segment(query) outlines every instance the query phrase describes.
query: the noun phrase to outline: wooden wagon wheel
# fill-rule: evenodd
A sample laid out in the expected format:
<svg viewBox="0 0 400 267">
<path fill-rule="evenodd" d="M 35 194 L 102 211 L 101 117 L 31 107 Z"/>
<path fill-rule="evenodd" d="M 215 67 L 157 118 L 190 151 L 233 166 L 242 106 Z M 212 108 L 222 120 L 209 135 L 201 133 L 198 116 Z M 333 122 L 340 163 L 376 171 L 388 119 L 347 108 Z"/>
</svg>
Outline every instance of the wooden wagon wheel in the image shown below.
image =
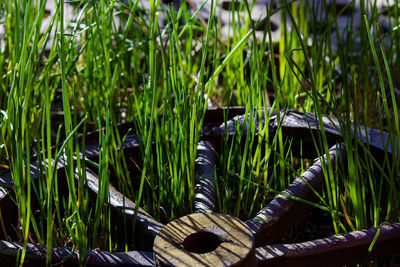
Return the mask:
<svg viewBox="0 0 400 267">
<path fill-rule="evenodd" d="M 236 121 L 243 123 L 245 109 L 232 107 L 228 109 L 211 109 L 206 112 L 202 137 L 198 145 L 198 153 L 196 161 L 196 178 L 195 213 L 178 219 L 165 226 L 154 219 L 141 208 L 136 218 L 136 230 L 141 234 L 136 236 L 136 244 L 141 251 L 120 252 L 88 251 L 85 260 L 86 266 L 120 266 L 187 265 L 229 266 L 300 265 L 306 266 L 317 265 L 322 260 L 326 263 L 334 265 L 350 264 L 365 260 L 366 252 L 379 228 L 374 228 L 296 244 L 273 244 L 308 211 L 309 205 L 294 200 L 290 196 L 310 201 L 315 201 L 315 195 L 311 188 L 319 190 L 323 180 L 322 168 L 325 163 L 324 159 L 319 159 L 305 172 L 293 181 L 291 185 L 273 200 L 252 219 L 244 222 L 232 216 L 213 213 L 217 210 L 215 190 L 214 167 L 217 161 L 213 147 L 216 139 L 221 138 L 222 133 L 235 134 L 235 130 L 228 126 Z M 290 111 L 281 111 L 281 128 L 284 136 L 311 145 L 310 133 L 317 133 L 319 123 L 313 115 Z M 379 227 L 380 234 L 369 257 L 374 258 L 389 255 L 400 252 L 400 222 Z M 135 204 L 110 185 L 109 205 L 116 211 L 123 214 L 129 222 L 134 218 Z M 0 177 L 0 202 L 3 218 L 15 216 L 15 211 L 8 192 L 12 192 L 13 185 L 10 172 Z M 337 164 L 338 157 L 346 157 L 344 144 L 340 144 L 341 135 L 329 122 L 323 122 L 329 143 L 333 146 L 328 155 L 333 165 Z M 77 266 L 80 253 L 69 248 L 53 248 L 52 257 L 54 263 L 63 262 L 63 266 Z M 46 247 L 28 244 L 26 262 L 31 266 L 44 266 L 46 259 Z M 368 129 L 359 137 L 361 141 L 368 140 L 371 150 L 377 155 L 384 152 L 384 144 L 380 133 L 372 129 Z M 13 264 L 23 245 L 0 240 L 0 257 Z M 98 156 L 98 144 L 96 140 L 98 132 L 86 135 L 86 157 L 94 159 Z M 139 144 L 135 135 L 130 135 L 121 148 L 126 153 L 138 153 Z M 87 170 L 88 185 L 91 192 L 96 195 L 98 188 L 98 179 L 94 172 Z M 276 116 L 272 115 L 269 121 L 269 131 L 276 131 L 278 125 Z M 122 134 L 127 132 L 131 125 L 125 124 L 118 127 Z M 31 169 L 33 179 L 39 175 L 36 166 L 32 164 Z M 227 112 L 230 120 L 226 127 L 223 122 Z M 60 162 L 56 168 L 63 171 L 64 165 Z M 292 149 L 296 153 L 296 141 Z M 385 143 L 389 138 L 385 133 Z"/>
</svg>

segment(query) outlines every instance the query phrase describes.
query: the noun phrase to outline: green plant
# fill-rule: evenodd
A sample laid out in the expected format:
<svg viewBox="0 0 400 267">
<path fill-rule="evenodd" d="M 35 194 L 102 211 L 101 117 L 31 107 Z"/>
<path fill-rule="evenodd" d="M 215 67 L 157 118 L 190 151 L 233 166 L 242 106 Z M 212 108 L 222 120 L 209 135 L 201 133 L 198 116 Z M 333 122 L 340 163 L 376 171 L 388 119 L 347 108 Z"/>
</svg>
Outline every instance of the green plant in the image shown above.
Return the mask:
<svg viewBox="0 0 400 267">
<path fill-rule="evenodd" d="M 4 33 L 0 47 L 0 108 L 1 112 L 0 163 L 12 172 L 15 191 L 15 203 L 19 211 L 21 228 L 18 233 L 25 245 L 30 239 L 47 246 L 50 261 L 50 247 L 72 245 L 81 250 L 99 248 L 112 251 L 133 249 L 135 245 L 119 235 L 111 225 L 110 210 L 107 205 L 108 186 L 111 182 L 123 193 L 158 219 L 168 221 L 193 211 L 195 159 L 206 109 L 210 103 L 223 106 L 242 105 L 246 107 L 243 128 L 236 125 L 235 137 L 223 136 L 216 173 L 219 209 L 244 219 L 249 218 L 266 205 L 273 195 L 280 192 L 310 164 L 304 157 L 295 158 L 291 151 L 292 140 L 284 140 L 280 126 L 283 119 L 277 112 L 278 130 L 272 135 L 267 126 L 271 115 L 275 110 L 292 109 L 313 113 L 320 121 L 327 116 L 342 134 L 348 153 L 347 162 L 338 175 L 329 163 L 325 171 L 325 185 L 318 204 L 309 204 L 329 212 L 336 232 L 345 232 L 399 220 L 399 147 L 400 135 L 398 114 L 399 52 L 400 47 L 398 1 L 381 12 L 374 1 L 360 1 L 359 14 L 353 0 L 339 9 L 326 0 L 316 6 L 310 1 L 282 1 L 276 6 L 271 3 L 265 5 L 266 18 L 258 22 L 251 19 L 254 2 L 232 2 L 230 8 L 231 34 L 227 40 L 222 40 L 217 7 L 221 2 L 210 0 L 195 8 L 186 0 L 178 7 L 163 5 L 158 1 L 150 1 L 149 10 L 144 10 L 140 1 L 56 1 L 56 7 L 47 29 L 40 29 L 45 17 L 45 1 L 15 1 L 0 2 L 0 18 Z M 390 144 L 384 154 L 383 165 L 377 162 L 367 143 L 358 138 L 365 130 L 364 125 L 389 132 Z M 130 132 L 140 137 L 140 162 L 134 162 L 119 150 L 126 136 L 120 136 L 117 124 L 131 120 L 134 126 Z M 95 163 L 85 157 L 85 140 L 77 135 L 98 128 L 100 154 Z M 94 206 L 90 205 L 86 174 L 86 167 L 97 169 L 100 187 Z M 322 123 L 319 134 L 314 136 L 314 146 L 320 158 L 330 149 Z M 281 40 L 272 42 L 271 15 L 281 13 Z M 392 15 L 387 33 L 382 33 L 379 20 L 383 12 Z M 66 4 L 72 4 L 74 19 L 66 24 Z M 349 27 L 341 29 L 339 24 L 342 14 L 349 14 Z M 36 164 L 40 174 L 36 181 L 30 176 L 30 164 Z M 63 121 L 58 123 L 53 111 L 58 108 L 63 111 Z M 59 180 L 64 178 L 67 183 L 66 195 L 61 193 Z M 131 178 L 130 166 L 135 166 L 140 172 L 139 176 Z M 197 19 L 205 8 L 210 8 L 208 18 Z M 57 173 L 57 160 L 65 164 L 63 172 Z M 264 24 L 265 30 L 261 39 L 255 34 Z M 32 208 L 37 201 L 40 215 Z M 263 108 L 265 113 L 265 126 L 261 122 Z M 24 249 L 19 260 L 21 266 L 25 256 Z M 52 32 L 56 32 L 54 40 L 49 40 Z M 352 27 L 360 20 L 360 28 Z M 158 25 L 162 16 L 165 25 Z M 45 48 L 51 43 L 50 52 Z"/>
</svg>

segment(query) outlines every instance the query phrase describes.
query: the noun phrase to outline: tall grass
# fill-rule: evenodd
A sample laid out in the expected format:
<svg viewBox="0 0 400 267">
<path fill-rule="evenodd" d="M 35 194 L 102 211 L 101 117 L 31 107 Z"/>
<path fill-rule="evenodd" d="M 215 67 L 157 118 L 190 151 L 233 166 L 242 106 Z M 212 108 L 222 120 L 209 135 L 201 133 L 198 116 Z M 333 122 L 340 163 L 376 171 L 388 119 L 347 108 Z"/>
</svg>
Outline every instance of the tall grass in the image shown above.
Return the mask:
<svg viewBox="0 0 400 267">
<path fill-rule="evenodd" d="M 398 114 L 399 34 L 398 3 L 387 7 L 385 12 L 393 15 L 386 33 L 379 24 L 380 14 L 375 1 L 360 1 L 360 12 L 354 12 L 354 1 L 340 8 L 327 1 L 282 1 L 276 5 L 269 3 L 264 6 L 267 16 L 263 21 L 252 21 L 253 2 L 232 2 L 230 8 L 231 34 L 227 41 L 222 41 L 218 6 L 220 1 L 209 1 L 195 9 L 184 0 L 178 7 L 150 0 L 149 10 L 143 10 L 140 1 L 125 1 L 73 2 L 74 18 L 69 24 L 65 13 L 66 1 L 57 1 L 57 9 L 47 29 L 40 29 L 45 16 L 45 1 L 15 1 L 0 2 L 0 18 L 5 32 L 0 49 L 1 164 L 8 167 L 12 173 L 21 226 L 17 235 L 24 244 L 30 240 L 47 246 L 50 262 L 50 247 L 74 245 L 79 251 L 99 247 L 110 251 L 134 249 L 134 245 L 114 231 L 107 202 L 109 183 L 115 184 L 119 190 L 157 218 L 166 222 L 192 212 L 194 197 L 195 160 L 205 112 L 209 104 L 224 106 L 245 105 L 244 129 L 237 124 L 235 137 L 223 136 L 216 171 L 220 212 L 232 213 L 243 219 L 250 218 L 274 196 L 273 192 L 280 192 L 311 163 L 308 159 L 294 157 L 291 151 L 292 140 L 284 140 L 280 126 L 282 115 L 277 111 L 278 131 L 269 133 L 268 122 L 273 110 L 294 109 L 314 113 L 321 121 L 325 116 L 338 118 L 332 121 L 343 136 L 348 153 L 347 161 L 337 175 L 329 162 L 325 171 L 325 183 L 319 206 L 330 212 L 335 231 L 339 233 L 399 220 L 399 145 L 400 134 Z M 84 139 L 80 141 L 78 134 L 99 128 L 99 157 L 96 164 L 99 181 L 99 193 L 91 207 L 85 172 L 87 163 L 84 154 Z M 390 142 L 384 154 L 383 164 L 373 157 L 368 142 L 357 139 L 365 130 L 364 125 L 388 132 Z M 140 162 L 134 162 L 120 151 L 124 136 L 120 136 L 117 124 L 131 120 L 135 126 L 131 131 L 137 135 L 141 144 Z M 314 146 L 321 158 L 329 149 L 324 127 L 320 124 L 320 134 L 314 136 Z M 270 17 L 278 11 L 281 15 L 281 39 L 273 42 Z M 36 164 L 41 172 L 36 182 L 30 177 L 29 164 Z M 63 121 L 58 123 L 52 114 L 55 108 L 63 109 Z M 348 14 L 350 27 L 339 29 L 342 14 Z M 137 166 L 141 171 L 139 177 L 131 177 L 130 166 Z M 204 8 L 209 8 L 209 15 L 202 22 L 197 18 Z M 255 33 L 263 24 L 266 28 L 261 39 Z M 57 172 L 57 161 L 66 165 L 62 172 Z M 265 112 L 265 125 L 261 121 L 263 108 Z M 59 185 L 66 180 L 66 191 Z M 51 42 L 50 52 L 44 49 Z M 21 265 L 25 256 L 23 251 L 20 261 Z M 53 31 L 55 40 L 49 38 Z"/>
</svg>

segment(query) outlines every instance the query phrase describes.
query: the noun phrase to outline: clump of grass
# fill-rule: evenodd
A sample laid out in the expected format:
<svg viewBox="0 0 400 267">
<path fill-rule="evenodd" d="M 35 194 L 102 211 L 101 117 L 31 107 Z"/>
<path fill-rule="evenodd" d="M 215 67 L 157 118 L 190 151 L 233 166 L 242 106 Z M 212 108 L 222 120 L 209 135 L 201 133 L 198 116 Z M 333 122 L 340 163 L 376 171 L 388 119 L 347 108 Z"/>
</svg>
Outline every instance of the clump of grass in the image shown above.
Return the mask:
<svg viewBox="0 0 400 267">
<path fill-rule="evenodd" d="M 25 245 L 34 235 L 37 243 L 52 247 L 72 244 L 82 251 L 99 247 L 108 250 L 127 250 L 135 247 L 126 240 L 119 240 L 111 225 L 110 211 L 107 204 L 109 182 L 115 182 L 118 189 L 157 218 L 167 221 L 192 212 L 194 197 L 194 166 L 205 111 L 210 102 L 216 105 L 246 105 L 245 122 L 247 135 L 237 126 L 235 138 L 223 137 L 219 156 L 220 164 L 216 170 L 220 211 L 231 213 L 243 219 L 251 217 L 269 201 L 272 192 L 282 191 L 309 163 L 305 158 L 294 158 L 290 151 L 292 140 L 285 140 L 279 126 L 275 134 L 268 131 L 268 119 L 274 110 L 293 109 L 314 113 L 321 120 L 323 116 L 336 116 L 349 156 L 339 176 L 328 163 L 322 200 L 317 206 L 329 211 L 336 232 L 345 232 L 399 220 L 399 147 L 398 92 L 399 55 L 398 5 L 387 6 L 386 12 L 394 15 L 390 22 L 388 32 L 381 34 L 379 22 L 380 12 L 371 1 L 360 1 L 360 13 L 355 13 L 354 1 L 339 10 L 325 1 L 316 6 L 310 1 L 280 1 L 276 7 L 272 2 L 265 6 L 267 17 L 262 21 L 253 21 L 251 17 L 252 3 L 243 2 L 231 8 L 232 36 L 222 41 L 217 1 L 203 4 L 196 10 L 184 0 L 180 6 L 165 5 L 151 0 L 149 10 L 143 10 L 139 1 L 110 1 L 88 2 L 74 6 L 75 17 L 71 23 L 65 23 L 64 1 L 58 1 L 56 13 L 44 34 L 40 27 L 44 17 L 46 1 L 23 1 L 4 1 L 0 3 L 0 18 L 5 31 L 0 56 L 1 161 L 12 171 L 22 237 Z M 100 183 L 94 206 L 90 206 L 85 173 L 87 162 L 84 156 L 84 139 L 80 140 L 77 133 L 85 133 L 90 129 L 104 129 L 99 132 L 100 154 L 96 165 Z M 130 177 L 129 167 L 133 164 L 119 149 L 124 141 L 116 126 L 122 121 L 132 121 L 135 126 L 132 130 L 141 140 L 141 156 L 140 177 Z M 364 125 L 388 131 L 390 140 L 381 165 L 373 156 L 368 144 L 356 138 L 364 131 Z M 320 157 L 330 149 L 322 123 L 320 134 L 314 137 L 314 145 Z M 272 42 L 270 17 L 277 12 L 281 13 L 281 40 Z M 64 118 L 62 128 L 54 129 L 52 111 L 61 99 Z M 342 31 L 338 27 L 341 14 L 349 14 L 351 21 L 360 21 L 360 29 L 350 27 Z M 203 7 L 211 7 L 206 24 L 196 18 Z M 31 164 L 36 164 L 42 172 L 35 182 L 28 171 Z M 61 175 L 67 182 L 67 195 L 59 194 Z M 258 40 L 255 32 L 262 25 L 266 25 L 264 37 Z M 56 171 L 57 159 L 66 165 L 62 175 Z M 39 203 L 40 216 L 33 216 L 32 203 Z M 265 112 L 265 126 L 260 123 L 262 108 Z M 83 152 L 82 158 L 73 156 L 76 151 Z M 55 40 L 48 39 L 52 31 L 56 32 Z M 110 181 L 110 173 L 114 173 L 117 179 Z M 278 125 L 283 119 L 277 111 Z M 50 52 L 44 49 L 52 41 Z M 164 25 L 159 25 L 160 16 L 164 19 Z M 292 167 L 295 163 L 301 166 L 298 170 Z M 25 256 L 23 251 L 20 261 L 21 265 Z"/>
</svg>

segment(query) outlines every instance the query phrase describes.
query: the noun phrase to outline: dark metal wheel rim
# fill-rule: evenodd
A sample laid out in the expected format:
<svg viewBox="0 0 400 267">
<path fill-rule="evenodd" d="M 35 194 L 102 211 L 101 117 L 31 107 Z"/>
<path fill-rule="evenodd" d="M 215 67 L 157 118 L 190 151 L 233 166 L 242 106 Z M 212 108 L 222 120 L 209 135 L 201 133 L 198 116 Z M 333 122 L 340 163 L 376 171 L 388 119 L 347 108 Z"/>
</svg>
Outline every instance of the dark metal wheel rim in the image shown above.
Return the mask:
<svg viewBox="0 0 400 267">
<path fill-rule="evenodd" d="M 400 222 L 375 228 L 294 244 L 274 244 L 281 234 L 292 226 L 306 212 L 307 207 L 279 194 L 267 207 L 260 211 L 256 217 L 245 222 L 255 235 L 257 265 L 269 265 L 273 264 L 288 265 L 292 264 L 315 265 L 318 258 L 334 258 L 338 255 L 348 255 L 353 252 L 353 259 L 348 260 L 348 257 L 340 257 L 346 261 L 334 263 L 343 264 L 354 263 L 354 259 L 358 260 L 365 256 L 365 247 L 368 247 L 379 229 L 380 235 L 377 241 L 373 252 L 369 256 L 373 258 L 400 252 L 400 233 Z M 245 109 L 241 107 L 217 108 L 207 110 L 196 162 L 197 181 L 196 185 L 195 212 L 216 212 L 215 186 L 209 171 L 213 171 L 216 160 L 213 150 L 212 140 L 219 137 L 224 130 L 222 125 L 226 111 L 230 120 L 240 120 L 243 116 Z M 92 250 L 88 250 L 85 262 L 87 266 L 154 266 L 152 251 L 109 252 Z M 306 139 L 306 135 L 318 131 L 318 122 L 313 114 L 305 114 L 294 111 L 280 111 L 284 118 L 281 125 L 285 136 L 301 139 Z M 313 199 L 309 187 L 305 184 L 304 179 L 316 187 L 322 182 L 323 174 L 315 169 L 320 168 L 322 163 L 318 161 L 293 182 L 284 192 L 306 199 Z M 137 217 L 137 229 L 149 240 L 142 246 L 148 249 L 157 234 L 164 226 L 155 220 L 141 208 Z M 53 248 L 52 255 L 54 263 L 63 261 L 64 266 L 75 266 L 79 259 L 79 252 L 75 251 L 70 248 Z M 121 211 L 130 219 L 133 215 L 134 203 L 125 197 L 125 207 L 120 206 L 123 195 L 111 186 L 110 191 L 110 206 Z M 46 261 L 46 254 L 45 247 L 36 245 L 27 244 L 27 259 L 31 260 L 31 264 L 41 266 Z M 363 136 L 359 136 L 360 140 L 368 139 L 371 149 L 379 155 L 384 149 L 380 133 L 375 130 L 368 128 Z M 10 201 L 7 191 L 12 189 L 12 181 L 10 173 L 0 177 L 1 190 L 0 205 Z M 3 256 L 14 258 L 23 246 L 19 244 L 0 240 L 0 246 Z M 323 122 L 331 145 L 341 141 L 341 135 L 329 122 Z M 88 142 L 86 157 L 97 157 L 95 143 Z M 343 145 L 339 145 L 332 148 L 331 160 L 335 159 L 338 149 L 341 155 L 345 155 L 345 149 Z M 140 145 L 132 139 L 121 148 L 123 149 L 134 149 Z M 92 191 L 96 190 L 96 177 L 93 173 L 89 175 Z M 269 127 L 272 131 L 278 125 L 271 116 Z M 94 140 L 97 133 L 87 134 L 86 140 Z M 121 131 L 127 130 L 130 126 L 125 124 L 120 126 Z M 31 165 L 31 171 L 37 174 L 36 166 Z M 385 141 L 389 140 L 388 135 L 384 134 Z M 279 218 L 272 223 L 271 217 Z M 57 168 L 63 168 L 62 162 Z M 282 207 L 291 207 L 285 211 Z M 235 134 L 228 129 L 228 134 Z M 298 211 L 294 216 L 293 209 Z M 388 152 L 392 153 L 389 146 Z"/>
</svg>

